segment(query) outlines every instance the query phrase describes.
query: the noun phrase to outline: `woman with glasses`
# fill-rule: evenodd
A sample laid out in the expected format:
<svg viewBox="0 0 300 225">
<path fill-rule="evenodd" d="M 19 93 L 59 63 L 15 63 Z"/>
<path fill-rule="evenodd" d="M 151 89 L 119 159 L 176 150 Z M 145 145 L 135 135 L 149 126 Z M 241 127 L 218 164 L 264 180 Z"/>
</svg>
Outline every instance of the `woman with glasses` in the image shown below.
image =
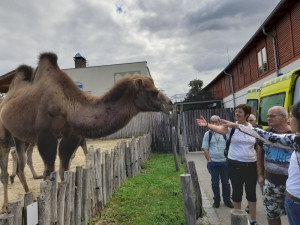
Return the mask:
<svg viewBox="0 0 300 225">
<path fill-rule="evenodd" d="M 206 122 L 202 115 L 201 118 L 196 120 L 199 126 L 205 126 L 209 129 L 215 132 L 222 134 L 229 134 L 230 145 L 228 151 L 228 161 L 229 177 L 231 181 L 232 189 L 232 197 L 233 205 L 235 209 L 241 209 L 241 204 L 243 193 L 244 186 L 245 186 L 246 198 L 248 202 L 250 214 L 250 224 L 253 225 L 259 224 L 256 221 L 256 195 L 257 173 L 256 160 L 257 162 L 256 153 L 254 146 L 256 141 L 255 138 L 245 134 L 241 132 L 237 129 L 228 128 L 223 126 L 217 126 Z M 252 128 L 251 124 L 246 121 L 251 113 L 252 107 L 246 104 L 239 104 L 235 109 L 235 117 L 237 125 L 243 125 Z"/>
<path fill-rule="evenodd" d="M 300 218 L 300 101 L 292 106 L 291 113 L 291 118 L 290 122 L 291 130 L 296 134 L 277 134 L 265 131 L 258 128 L 251 128 L 251 130 L 254 130 L 259 136 L 264 138 L 266 142 L 268 141 L 275 144 L 280 144 L 294 149 L 290 161 L 288 172 L 288 178 L 286 182 L 286 187 L 285 208 L 288 216 L 289 224 L 294 225 L 299 224 Z M 243 125 L 231 123 L 231 122 L 223 120 L 222 123 L 225 127 L 229 127 L 241 130 L 248 133 L 249 128 L 245 128 Z"/>
</svg>

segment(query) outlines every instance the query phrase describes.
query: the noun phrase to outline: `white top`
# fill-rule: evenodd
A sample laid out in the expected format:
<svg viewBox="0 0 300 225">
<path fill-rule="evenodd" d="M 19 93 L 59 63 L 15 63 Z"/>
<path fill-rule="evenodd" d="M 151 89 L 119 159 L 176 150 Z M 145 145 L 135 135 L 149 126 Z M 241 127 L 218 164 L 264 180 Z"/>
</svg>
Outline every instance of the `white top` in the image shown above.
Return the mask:
<svg viewBox="0 0 300 225">
<path fill-rule="evenodd" d="M 256 141 L 257 140 L 253 137 L 241 132 L 239 129 L 235 129 L 235 131 L 231 139 L 231 141 L 229 149 L 228 158 L 232 160 L 236 160 L 242 162 L 253 162 L 257 161 L 256 154 L 256 150 L 255 152 L 254 145 Z M 228 135 L 230 135 L 231 129 L 232 128 L 228 128 Z M 247 127 L 252 128 L 252 126 L 249 122 Z"/>
<path fill-rule="evenodd" d="M 288 178 L 286 184 L 286 188 L 289 193 L 296 197 L 300 199 L 300 169 L 297 160 L 296 154 L 295 150 L 292 154 L 288 171 Z"/>
</svg>

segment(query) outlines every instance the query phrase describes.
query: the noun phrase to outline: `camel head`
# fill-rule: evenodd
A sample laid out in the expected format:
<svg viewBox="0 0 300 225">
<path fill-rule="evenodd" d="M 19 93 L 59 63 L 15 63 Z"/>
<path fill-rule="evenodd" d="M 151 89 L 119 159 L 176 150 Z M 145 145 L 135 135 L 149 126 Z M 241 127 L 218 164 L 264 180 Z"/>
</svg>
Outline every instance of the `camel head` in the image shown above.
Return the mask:
<svg viewBox="0 0 300 225">
<path fill-rule="evenodd" d="M 143 112 L 150 111 L 161 111 L 165 113 L 169 113 L 172 109 L 173 108 L 171 100 L 164 94 L 156 88 L 152 79 L 148 77 L 138 75 L 136 76 L 131 77 L 131 81 L 135 90 L 134 103 L 137 108 L 141 111 Z"/>
</svg>

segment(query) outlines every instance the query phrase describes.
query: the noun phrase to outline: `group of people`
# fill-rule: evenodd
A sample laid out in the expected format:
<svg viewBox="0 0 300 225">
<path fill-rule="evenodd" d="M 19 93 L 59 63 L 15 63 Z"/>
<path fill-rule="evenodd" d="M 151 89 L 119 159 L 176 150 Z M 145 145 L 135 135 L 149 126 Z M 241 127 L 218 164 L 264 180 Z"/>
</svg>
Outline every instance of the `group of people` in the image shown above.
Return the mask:
<svg viewBox="0 0 300 225">
<path fill-rule="evenodd" d="M 252 108 L 246 104 L 240 104 L 235 109 L 235 123 L 220 119 L 219 116 L 212 116 L 209 123 L 202 117 L 196 121 L 199 126 L 206 126 L 208 129 L 203 138 L 202 148 L 207 161 L 207 167 L 211 177 L 214 200 L 213 207 L 218 208 L 221 200 L 220 195 L 219 180 L 221 180 L 222 186 L 222 196 L 225 205 L 230 208 L 241 209 L 242 198 L 244 188 L 248 202 L 251 225 L 259 224 L 256 220 L 256 188 L 257 182 L 262 188 L 264 209 L 269 223 L 274 225 L 281 224 L 281 216 L 287 213 L 288 219 L 290 224 L 300 224 L 300 137 L 298 133 L 300 130 L 300 101 L 292 107 L 291 113 L 290 126 L 286 109 L 280 106 L 275 106 L 269 109 L 267 115 L 267 119 L 269 127 L 266 131 L 256 127 L 256 118 L 251 113 Z M 258 136 L 264 138 L 257 139 L 250 135 L 254 130 Z M 229 182 L 229 178 L 231 182 L 231 188 Z"/>
</svg>

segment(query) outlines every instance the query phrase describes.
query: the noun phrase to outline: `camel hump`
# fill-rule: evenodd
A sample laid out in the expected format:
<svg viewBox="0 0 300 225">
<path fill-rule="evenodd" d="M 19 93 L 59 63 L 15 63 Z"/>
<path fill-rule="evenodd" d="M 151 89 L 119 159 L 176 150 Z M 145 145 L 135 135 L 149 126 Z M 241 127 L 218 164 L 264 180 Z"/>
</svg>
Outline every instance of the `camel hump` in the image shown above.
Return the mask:
<svg viewBox="0 0 300 225">
<path fill-rule="evenodd" d="M 18 74 L 22 74 L 24 76 L 23 80 L 26 81 L 31 81 L 33 72 L 33 68 L 27 65 L 21 65 L 16 69 L 16 73 Z"/>
<path fill-rule="evenodd" d="M 42 53 L 39 58 L 39 65 L 40 65 L 42 61 L 46 60 L 49 61 L 52 66 L 57 67 L 58 67 L 57 61 L 58 59 L 56 54 L 55 53 L 47 52 L 46 53 Z"/>
</svg>

